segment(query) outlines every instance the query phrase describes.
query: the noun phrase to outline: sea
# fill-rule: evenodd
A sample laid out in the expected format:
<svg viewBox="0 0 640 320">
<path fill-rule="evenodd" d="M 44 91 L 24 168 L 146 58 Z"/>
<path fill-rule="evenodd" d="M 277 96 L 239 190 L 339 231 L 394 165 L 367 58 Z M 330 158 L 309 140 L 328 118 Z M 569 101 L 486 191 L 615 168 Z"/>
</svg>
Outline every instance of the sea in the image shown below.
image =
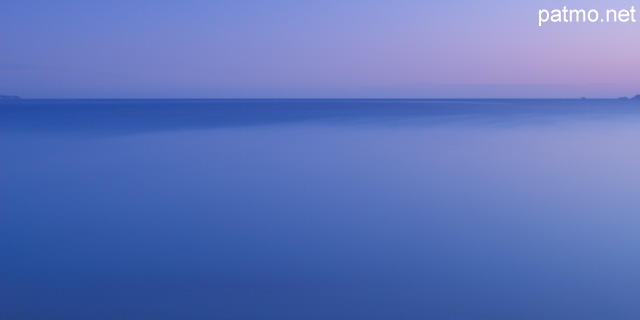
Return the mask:
<svg viewBox="0 0 640 320">
<path fill-rule="evenodd" d="M 635 100 L 561 99 L 372 100 L 313 99 L 143 100 L 26 100 L 0 101 L 0 320 L 327 319 L 549 320 L 640 319 L 640 103 Z"/>
</svg>

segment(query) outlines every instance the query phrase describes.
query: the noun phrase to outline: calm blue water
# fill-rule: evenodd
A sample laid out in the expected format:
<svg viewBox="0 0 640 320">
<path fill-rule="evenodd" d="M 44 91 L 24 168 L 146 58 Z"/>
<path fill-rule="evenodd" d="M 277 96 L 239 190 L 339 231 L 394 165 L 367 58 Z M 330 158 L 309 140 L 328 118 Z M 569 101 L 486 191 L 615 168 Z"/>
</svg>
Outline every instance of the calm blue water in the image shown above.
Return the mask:
<svg viewBox="0 0 640 320">
<path fill-rule="evenodd" d="M 0 103 L 0 319 L 570 319 L 640 319 L 640 102 L 611 100 L 26 100 Z"/>
</svg>

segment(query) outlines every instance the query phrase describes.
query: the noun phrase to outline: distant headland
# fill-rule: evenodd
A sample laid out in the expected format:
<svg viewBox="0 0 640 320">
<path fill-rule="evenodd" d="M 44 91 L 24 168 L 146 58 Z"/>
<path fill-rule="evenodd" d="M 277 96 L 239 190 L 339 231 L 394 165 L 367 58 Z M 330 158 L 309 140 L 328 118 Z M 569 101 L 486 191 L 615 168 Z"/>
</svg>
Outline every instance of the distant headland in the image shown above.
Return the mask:
<svg viewBox="0 0 640 320">
<path fill-rule="evenodd" d="M 19 100 L 22 99 L 18 96 L 6 95 L 0 95 L 0 100 Z"/>
<path fill-rule="evenodd" d="M 19 100 L 23 99 L 19 96 L 13 95 L 0 95 L 0 101 L 15 100 Z M 623 96 L 616 99 L 620 100 L 635 100 L 640 101 L 640 94 L 639 94 L 630 98 L 625 96 Z M 589 98 L 585 97 L 581 97 L 580 99 L 582 100 L 586 100 Z"/>
</svg>

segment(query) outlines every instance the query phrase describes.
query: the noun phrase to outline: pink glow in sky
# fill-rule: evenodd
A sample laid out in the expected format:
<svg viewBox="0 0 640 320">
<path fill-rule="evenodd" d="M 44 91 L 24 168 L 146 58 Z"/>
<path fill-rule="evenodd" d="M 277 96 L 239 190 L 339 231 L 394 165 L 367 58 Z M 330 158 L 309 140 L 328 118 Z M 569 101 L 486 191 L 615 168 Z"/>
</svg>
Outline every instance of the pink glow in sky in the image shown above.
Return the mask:
<svg viewBox="0 0 640 320">
<path fill-rule="evenodd" d="M 268 98 L 363 97 L 411 98 L 614 97 L 640 94 L 640 23 L 586 23 L 538 25 L 538 10 L 566 6 L 578 9 L 621 9 L 635 6 L 640 11 L 640 2 L 632 0 L 582 1 L 469 1 L 371 1 L 357 0 L 301 1 L 285 0 L 263 1 L 115 1 L 103 2 L 63 0 L 57 1 L 3 1 L 0 8 L 0 94 L 14 94 L 32 98 L 194 98 L 263 97 Z"/>
</svg>

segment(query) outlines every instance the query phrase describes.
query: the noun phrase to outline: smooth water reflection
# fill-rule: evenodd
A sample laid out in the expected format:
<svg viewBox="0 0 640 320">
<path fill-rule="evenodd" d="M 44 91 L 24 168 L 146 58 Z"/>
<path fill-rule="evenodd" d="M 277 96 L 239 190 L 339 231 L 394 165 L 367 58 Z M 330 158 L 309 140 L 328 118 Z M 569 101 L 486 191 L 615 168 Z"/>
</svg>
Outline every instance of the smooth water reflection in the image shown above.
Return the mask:
<svg viewBox="0 0 640 320">
<path fill-rule="evenodd" d="M 640 133 L 634 112 L 609 112 L 594 107 L 586 118 L 581 112 L 546 112 L 544 101 L 526 112 L 464 113 L 437 115 L 426 111 L 415 117 L 385 107 L 372 113 L 360 105 L 339 109 L 340 115 L 297 109 L 300 118 L 284 120 L 279 116 L 255 124 L 217 115 L 213 124 L 193 118 L 186 107 L 184 120 L 160 124 L 146 118 L 136 131 L 129 108 L 106 119 L 72 111 L 54 113 L 47 124 L 13 110 L 11 126 L 5 123 L 2 139 L 1 210 L 0 316 L 4 319 L 546 319 L 637 319 L 640 315 L 640 254 L 640 196 Z M 72 118 L 99 123 L 96 129 L 76 125 Z"/>
</svg>

